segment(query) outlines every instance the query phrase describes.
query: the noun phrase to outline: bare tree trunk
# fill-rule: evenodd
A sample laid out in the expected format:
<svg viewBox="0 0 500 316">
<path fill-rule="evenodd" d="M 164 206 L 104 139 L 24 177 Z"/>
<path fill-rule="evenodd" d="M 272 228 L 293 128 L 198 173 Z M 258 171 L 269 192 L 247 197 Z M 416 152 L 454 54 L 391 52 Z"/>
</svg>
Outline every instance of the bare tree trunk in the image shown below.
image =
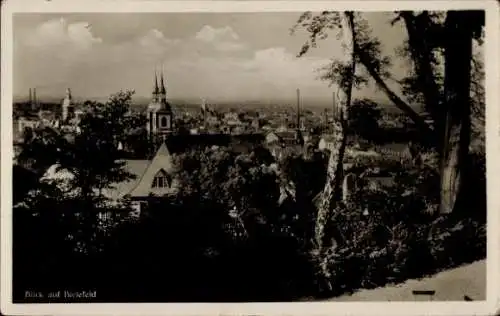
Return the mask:
<svg viewBox="0 0 500 316">
<path fill-rule="evenodd" d="M 355 39 L 354 17 L 352 12 L 345 12 L 344 25 L 343 25 L 345 41 L 351 45 L 346 45 L 350 51 L 346 52 L 347 61 L 350 65 L 350 73 L 352 74 L 346 87 L 340 87 L 337 95 L 338 99 L 339 110 L 334 119 L 333 127 L 334 139 L 334 147 L 331 151 L 327 171 L 327 180 L 323 190 L 320 203 L 317 214 L 315 230 L 315 239 L 318 251 L 322 253 L 334 247 L 336 243 L 334 231 L 326 231 L 325 228 L 331 219 L 333 211 L 340 197 L 343 172 L 343 161 L 346 144 L 346 122 L 347 110 L 351 103 L 352 91 L 352 81 L 356 66 L 353 47 Z M 350 37 L 346 30 L 350 30 L 352 34 Z"/>
<path fill-rule="evenodd" d="M 331 151 L 327 169 L 327 180 L 321 196 L 321 201 L 318 209 L 315 230 L 315 235 L 316 243 L 319 249 L 331 247 L 336 243 L 332 238 L 331 234 L 325 234 L 325 228 L 332 215 L 331 213 L 334 209 L 336 204 L 339 199 L 343 172 L 343 159 L 346 146 L 345 123 L 345 119 L 342 114 L 333 124 L 334 146 Z"/>
<path fill-rule="evenodd" d="M 469 167 L 469 151 L 471 127 L 470 110 L 471 112 L 470 95 L 472 49 L 472 32 L 468 26 L 467 11 L 450 11 L 447 16 L 446 23 L 447 36 L 450 40 L 446 42 L 445 53 L 445 79 L 446 119 L 440 169 L 441 179 L 440 206 L 440 213 L 448 214 L 455 210 L 460 203 L 456 202 L 464 194 L 463 185 L 466 182 L 464 178 Z"/>
</svg>

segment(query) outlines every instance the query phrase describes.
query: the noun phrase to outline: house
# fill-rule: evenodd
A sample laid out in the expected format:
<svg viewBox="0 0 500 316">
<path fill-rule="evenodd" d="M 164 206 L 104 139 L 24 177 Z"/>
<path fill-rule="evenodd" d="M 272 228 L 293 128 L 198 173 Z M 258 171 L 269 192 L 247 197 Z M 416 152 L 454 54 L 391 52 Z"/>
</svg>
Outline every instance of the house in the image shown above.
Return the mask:
<svg viewBox="0 0 500 316">
<path fill-rule="evenodd" d="M 279 132 L 270 132 L 266 134 L 265 139 L 265 145 L 275 159 L 280 160 L 286 157 L 291 154 L 296 153 L 302 153 L 304 149 L 304 141 L 301 133 L 298 129 L 297 131 Z"/>
<path fill-rule="evenodd" d="M 388 160 L 405 161 L 412 161 L 413 157 L 410 147 L 408 143 L 387 143 L 389 144 L 378 145 L 373 148 L 374 151 L 380 154 L 383 158 Z"/>
<path fill-rule="evenodd" d="M 96 189 L 94 193 L 108 199 L 109 205 L 116 205 L 126 201 L 130 203 L 134 211 L 132 215 L 139 215 L 144 208 L 146 199 L 156 196 L 160 197 L 177 194 L 178 190 L 178 183 L 175 177 L 175 168 L 172 157 L 166 145 L 162 144 L 159 149 L 151 160 L 143 160 L 137 159 L 121 160 L 125 162 L 125 171 L 131 174 L 132 178 L 124 181 L 112 184 L 110 188 L 105 188 L 101 190 Z M 80 191 L 71 187 L 70 182 L 76 176 L 66 169 L 61 169 L 61 165 L 55 164 L 48 168 L 41 180 L 42 182 L 54 184 L 68 196 L 76 196 Z M 101 218 L 106 218 L 108 214 L 100 214 Z"/>
<path fill-rule="evenodd" d="M 234 112 L 230 111 L 232 112 L 228 112 L 224 113 L 224 120 L 227 121 L 239 121 L 239 117 L 238 113 Z"/>
<path fill-rule="evenodd" d="M 206 124 L 211 126 L 218 125 L 221 123 L 218 117 L 214 115 L 207 115 L 206 120 Z"/>
<path fill-rule="evenodd" d="M 253 118 L 251 122 L 251 127 L 256 130 L 259 130 L 260 129 L 261 121 L 259 118 Z"/>
<path fill-rule="evenodd" d="M 282 143 L 286 145 L 294 145 L 302 143 L 303 145 L 304 139 L 303 141 L 302 133 L 300 130 L 295 130 L 297 131 L 276 132 L 276 134 L 279 138 L 281 142 Z"/>
<path fill-rule="evenodd" d="M 276 132 L 283 133 L 281 132 L 286 132 L 290 129 L 286 126 L 288 125 L 280 125 L 276 128 Z"/>
<path fill-rule="evenodd" d="M 272 131 L 268 133 L 267 133 L 265 137 L 265 140 L 266 144 L 270 145 L 272 144 L 276 144 L 280 143 L 280 138 L 277 134 L 277 133 Z"/>
<path fill-rule="evenodd" d="M 21 116 L 17 121 L 17 127 L 14 134 L 17 136 L 22 136 L 27 128 L 35 129 L 40 123 L 40 122 L 37 117 L 31 116 Z"/>
<path fill-rule="evenodd" d="M 126 197 L 130 198 L 139 209 L 142 204 L 148 197 L 153 196 L 161 197 L 164 196 L 177 194 L 179 186 L 176 178 L 175 177 L 176 168 L 174 165 L 172 156 L 164 142 L 160 147 L 151 161 L 147 160 L 130 160 L 126 161 L 128 169 L 137 172 L 135 175 L 135 180 L 130 180 L 135 183 L 131 186 L 131 191 L 120 192 Z"/>
<path fill-rule="evenodd" d="M 302 146 L 270 146 L 272 147 L 268 147 L 268 149 L 273 157 L 277 160 L 281 160 L 284 159 L 289 156 L 296 154 L 302 153 L 303 149 Z"/>
<path fill-rule="evenodd" d="M 318 144 L 318 149 L 321 151 L 325 150 L 329 150 L 331 151 L 334 147 L 334 136 L 332 135 L 324 135 L 320 140 Z"/>
<path fill-rule="evenodd" d="M 394 177 L 390 176 L 379 176 L 373 175 L 375 176 L 370 176 L 366 178 L 368 183 L 368 188 L 371 190 L 375 191 L 382 190 L 393 187 L 396 184 L 394 180 Z"/>
</svg>

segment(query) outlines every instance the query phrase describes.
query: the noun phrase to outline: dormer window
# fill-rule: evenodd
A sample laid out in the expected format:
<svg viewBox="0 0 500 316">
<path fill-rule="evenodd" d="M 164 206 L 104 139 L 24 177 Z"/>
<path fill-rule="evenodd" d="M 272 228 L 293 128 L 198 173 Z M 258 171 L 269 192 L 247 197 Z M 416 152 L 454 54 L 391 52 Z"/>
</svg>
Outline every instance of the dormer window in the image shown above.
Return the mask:
<svg viewBox="0 0 500 316">
<path fill-rule="evenodd" d="M 155 188 L 162 188 L 169 187 L 170 185 L 170 178 L 166 172 L 162 169 L 155 175 L 155 176 L 153 180 L 152 187 Z"/>
</svg>

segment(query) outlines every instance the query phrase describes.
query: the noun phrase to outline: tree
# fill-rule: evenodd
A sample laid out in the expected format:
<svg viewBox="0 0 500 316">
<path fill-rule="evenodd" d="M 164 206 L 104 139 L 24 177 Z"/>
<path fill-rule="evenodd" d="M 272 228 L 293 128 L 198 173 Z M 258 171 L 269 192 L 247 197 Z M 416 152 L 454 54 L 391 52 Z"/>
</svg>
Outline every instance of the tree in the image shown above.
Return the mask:
<svg viewBox="0 0 500 316">
<path fill-rule="evenodd" d="M 473 41 L 474 35 L 480 32 L 480 27 L 484 22 L 484 12 L 450 11 L 447 15 L 445 23 L 445 69 L 444 95 L 445 99 L 444 115 L 444 131 L 441 155 L 441 190 L 440 209 L 441 213 L 451 213 L 455 208 L 458 200 L 466 198 L 466 193 L 463 189 L 467 179 L 470 166 L 469 150 L 471 134 L 471 102 L 470 98 L 471 82 L 471 66 Z"/>
<path fill-rule="evenodd" d="M 214 207 L 210 210 L 226 216 L 223 222 L 229 220 L 229 211 L 235 209 L 237 213 L 236 219 L 242 218 L 239 222 L 230 221 L 234 224 L 251 224 L 251 222 L 259 221 L 268 216 L 274 216 L 273 210 L 277 204 L 279 192 L 277 176 L 269 167 L 269 153 L 265 153 L 263 148 L 257 148 L 249 154 L 237 154 L 225 147 L 192 150 L 175 157 L 179 168 L 178 176 L 182 186 L 180 199 L 186 203 L 190 203 L 195 209 L 209 204 Z"/>
<path fill-rule="evenodd" d="M 369 99 L 356 99 L 348 109 L 348 125 L 350 133 L 355 133 L 365 138 L 369 138 L 375 133 L 377 133 L 379 125 L 378 122 L 381 117 L 381 110 L 377 108 L 377 104 Z"/>
<path fill-rule="evenodd" d="M 118 142 L 124 142 L 130 130 L 137 127 L 139 121 L 129 115 L 129 107 L 133 91 L 116 93 L 104 104 L 91 101 L 85 102 L 85 112 L 78 125 L 71 129 L 43 126 L 34 130 L 30 138 L 25 141 L 18 159 L 22 165 L 33 171 L 37 176 L 38 184 L 33 188 L 35 195 L 30 202 L 33 206 L 33 212 L 44 211 L 51 208 L 68 211 L 63 221 L 68 229 L 67 233 L 71 235 L 83 245 L 81 249 L 85 252 L 96 241 L 99 222 L 98 213 L 112 211 L 116 213 L 121 210 L 128 210 L 127 205 L 113 207 L 107 203 L 102 190 L 112 187 L 116 183 L 129 179 L 133 176 L 124 169 L 124 163 L 121 159 L 121 153 L 118 149 Z M 60 192 L 53 193 L 54 188 L 39 181 L 49 167 L 55 165 L 60 169 L 66 170 L 69 174 L 69 191 L 77 196 L 67 196 Z M 52 184 L 58 183 L 59 179 L 53 179 Z M 77 228 L 73 225 L 73 221 L 78 222 Z M 79 235 L 82 239 L 77 239 L 75 235 Z"/>
<path fill-rule="evenodd" d="M 90 200 L 94 197 L 101 197 L 104 189 L 109 188 L 116 183 L 129 179 L 133 176 L 124 170 L 125 162 L 121 161 L 121 153 L 118 149 L 118 143 L 126 141 L 130 130 L 137 127 L 142 121 L 128 115 L 132 95 L 132 91 L 113 94 L 105 104 L 92 101 L 85 102 L 86 111 L 78 124 L 80 131 L 75 133 L 72 141 L 63 153 L 60 164 L 64 168 L 68 170 L 75 176 L 73 182 L 74 187 L 79 189 L 81 199 Z"/>
<path fill-rule="evenodd" d="M 21 149 L 17 159 L 18 164 L 32 170 L 40 179 L 50 166 L 58 162 L 64 149 L 68 147 L 68 141 L 61 132 L 62 131 L 49 126 L 41 126 L 32 130 L 30 129 L 24 136 L 24 140 L 21 146 Z"/>
<path fill-rule="evenodd" d="M 321 274 L 325 277 L 327 288 L 332 289 L 329 278 L 329 270 L 327 266 L 328 256 L 328 252 L 335 248 L 337 241 L 335 236 L 335 232 L 326 230 L 326 226 L 330 224 L 333 212 L 340 197 L 343 169 L 343 162 L 346 145 L 347 114 L 351 104 L 353 85 L 355 84 L 356 62 L 357 31 L 355 27 L 355 13 L 346 11 L 342 14 L 333 14 L 331 26 L 340 30 L 345 42 L 346 56 L 346 61 L 334 64 L 340 72 L 339 77 L 332 78 L 333 80 L 337 79 L 336 83 L 339 88 L 337 93 L 339 108 L 338 113 L 334 113 L 334 125 L 333 132 L 335 140 L 330 155 L 327 170 L 327 179 L 322 193 L 317 212 L 315 230 L 315 242 L 317 246 L 316 252 L 319 258 Z"/>
<path fill-rule="evenodd" d="M 391 59 L 381 54 L 380 42 L 372 36 L 367 21 L 361 18 L 356 21 L 355 26 L 357 36 L 354 44 L 355 60 L 364 66 L 365 73 L 357 81 L 362 83 L 372 79 L 391 101 L 413 121 L 421 133 L 421 142 L 427 147 L 435 148 L 440 154 L 442 201 L 441 212 L 448 213 L 458 204 L 451 202 L 457 200 L 463 178 L 455 176 L 467 169 L 467 150 L 470 139 L 470 110 L 471 104 L 469 95 L 471 78 L 470 64 L 473 57 L 471 53 L 472 39 L 480 40 L 484 19 L 484 11 L 464 11 L 432 12 L 425 11 L 421 12 L 397 12 L 393 22 L 403 21 L 408 34 L 408 40 L 401 51 L 410 59 L 413 71 L 409 76 L 401 81 L 402 92 L 421 101 L 433 120 L 433 124 L 429 124 L 406 102 L 393 91 L 386 82 L 391 77 L 387 69 Z M 299 56 L 304 54 L 312 47 L 316 47 L 317 41 L 327 37 L 328 33 L 338 22 L 338 14 L 334 12 L 323 12 L 317 16 L 307 11 L 299 19 L 295 27 L 305 27 L 310 34 L 310 38 L 303 46 Z M 336 77 L 335 72 L 342 74 L 336 61 L 334 61 L 322 78 L 335 81 Z M 457 55 L 451 53 L 459 46 L 462 53 Z M 450 36 L 460 36 L 460 41 L 455 43 Z M 444 73 L 438 71 L 444 65 Z M 459 142 L 460 146 L 448 146 Z M 439 89 L 443 82 L 445 89 Z M 454 139 L 449 139 L 453 135 Z"/>
</svg>

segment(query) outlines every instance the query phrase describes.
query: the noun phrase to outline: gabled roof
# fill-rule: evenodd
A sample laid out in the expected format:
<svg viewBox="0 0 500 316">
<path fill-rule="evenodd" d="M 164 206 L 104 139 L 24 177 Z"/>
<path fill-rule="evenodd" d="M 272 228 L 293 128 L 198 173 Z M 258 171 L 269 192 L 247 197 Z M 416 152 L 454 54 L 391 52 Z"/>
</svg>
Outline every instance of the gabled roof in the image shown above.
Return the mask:
<svg viewBox="0 0 500 316">
<path fill-rule="evenodd" d="M 125 164 L 125 171 L 133 175 L 133 178 L 128 180 L 113 184 L 111 188 L 103 190 L 103 194 L 108 198 L 113 199 L 118 199 L 123 197 L 136 187 L 140 180 L 142 176 L 145 172 L 150 163 L 150 160 L 145 160 L 133 159 L 135 160 L 129 159 L 131 160 L 124 160 Z"/>
<path fill-rule="evenodd" d="M 135 187 L 129 193 L 131 197 L 144 197 L 149 196 L 151 192 L 156 195 L 162 195 L 167 194 L 171 192 L 171 188 L 152 188 L 153 179 L 158 172 L 163 169 L 168 175 L 175 171 L 172 157 L 165 143 L 163 143 L 158 150 L 142 176 Z"/>
<path fill-rule="evenodd" d="M 115 183 L 109 188 L 102 189 L 103 196 L 110 199 L 115 200 L 122 198 L 134 188 L 145 171 L 150 162 L 149 160 L 124 160 L 125 164 L 124 170 L 133 175 L 133 178 L 122 182 Z M 60 188 L 66 190 L 70 188 L 70 182 L 75 176 L 68 170 L 63 168 L 58 164 L 54 164 L 47 169 L 41 180 L 44 181 L 57 181 Z"/>
</svg>

